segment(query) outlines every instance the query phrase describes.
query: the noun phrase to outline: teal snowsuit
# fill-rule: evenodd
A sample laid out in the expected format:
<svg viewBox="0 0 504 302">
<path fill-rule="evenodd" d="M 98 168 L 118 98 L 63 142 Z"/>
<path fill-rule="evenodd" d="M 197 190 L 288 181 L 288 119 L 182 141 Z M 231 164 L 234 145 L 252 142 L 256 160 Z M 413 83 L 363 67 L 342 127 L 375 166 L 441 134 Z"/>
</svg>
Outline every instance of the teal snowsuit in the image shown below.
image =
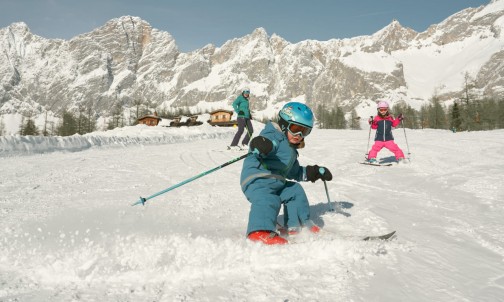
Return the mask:
<svg viewBox="0 0 504 302">
<path fill-rule="evenodd" d="M 303 188 L 298 182 L 287 180 L 306 181 L 306 168 L 299 165 L 297 158 L 298 154 L 296 147 L 290 144 L 286 136 L 276 123 L 269 122 L 259 135 L 273 141 L 273 149 L 267 156 L 253 155 L 246 158 L 243 164 L 240 181 L 242 189 L 251 206 L 247 230 L 247 234 L 258 230 L 275 231 L 277 219 L 281 205 L 284 204 L 284 227 L 297 227 L 311 223 L 308 200 Z"/>
<path fill-rule="evenodd" d="M 238 96 L 235 100 L 232 105 L 234 109 L 238 115 L 237 116 L 238 130 L 234 137 L 232 141 L 231 146 L 237 146 L 242 135 L 246 128 L 247 131 L 242 141 L 242 145 L 247 146 L 253 134 L 253 127 L 251 121 L 251 115 L 249 107 L 249 100 L 243 96 L 243 92 L 242 94 Z"/>
<path fill-rule="evenodd" d="M 244 94 L 240 94 L 235 100 L 232 105 L 235 111 L 238 115 L 238 117 L 242 117 L 250 119 L 251 116 L 249 106 L 249 100 L 242 95 Z M 244 114 L 239 114 L 240 111 L 244 112 L 242 113 Z"/>
</svg>

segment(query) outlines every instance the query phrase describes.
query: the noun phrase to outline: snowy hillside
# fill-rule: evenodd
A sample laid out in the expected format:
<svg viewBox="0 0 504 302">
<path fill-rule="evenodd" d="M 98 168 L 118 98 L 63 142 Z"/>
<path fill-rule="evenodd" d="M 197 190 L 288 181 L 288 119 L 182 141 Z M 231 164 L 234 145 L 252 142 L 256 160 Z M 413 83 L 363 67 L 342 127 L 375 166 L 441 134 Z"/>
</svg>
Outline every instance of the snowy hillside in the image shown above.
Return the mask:
<svg viewBox="0 0 504 302">
<path fill-rule="evenodd" d="M 502 152 L 504 130 L 462 133 L 436 130 L 395 130 L 396 143 L 407 153 L 406 134 L 412 160 L 410 164 L 379 167 L 359 165 L 366 151 L 368 131 L 316 130 L 307 139 L 307 148 L 300 150 L 300 163 L 305 164 L 324 164 L 332 170 L 334 178 L 328 185 L 331 204 L 340 210 L 336 213 L 330 213 L 323 183 L 304 183 L 313 220 L 325 229 L 318 238 L 303 233 L 304 242 L 285 246 L 263 246 L 244 240 L 249 206 L 238 185 L 241 163 L 233 164 L 151 200 L 144 206 L 129 206 L 141 196 L 147 196 L 238 157 L 241 153 L 223 151 L 236 130 L 198 126 L 184 131 L 187 138 L 169 128 L 137 126 L 83 137 L 47 138 L 11 137 L 0 141 L 0 301 L 345 301 L 500 301 L 504 295 L 504 184 L 504 156 Z M 358 240 L 363 235 L 379 234 L 397 229 L 397 237 L 389 242 L 367 242 Z M 379 156 L 389 161 L 391 154 L 384 150 Z M 263 125 L 255 123 L 257 131 Z"/>
</svg>

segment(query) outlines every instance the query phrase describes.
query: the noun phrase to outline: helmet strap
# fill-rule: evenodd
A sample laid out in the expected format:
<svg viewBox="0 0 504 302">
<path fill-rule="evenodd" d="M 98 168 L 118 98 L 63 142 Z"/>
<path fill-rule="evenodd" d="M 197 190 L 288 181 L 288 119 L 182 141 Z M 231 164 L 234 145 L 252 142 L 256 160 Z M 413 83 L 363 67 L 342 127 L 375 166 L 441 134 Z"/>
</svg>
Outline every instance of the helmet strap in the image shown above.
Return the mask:
<svg viewBox="0 0 504 302">
<path fill-rule="evenodd" d="M 281 130 L 286 134 L 287 134 L 289 123 L 283 119 L 283 118 L 279 116 L 278 125 L 279 125 Z"/>
</svg>

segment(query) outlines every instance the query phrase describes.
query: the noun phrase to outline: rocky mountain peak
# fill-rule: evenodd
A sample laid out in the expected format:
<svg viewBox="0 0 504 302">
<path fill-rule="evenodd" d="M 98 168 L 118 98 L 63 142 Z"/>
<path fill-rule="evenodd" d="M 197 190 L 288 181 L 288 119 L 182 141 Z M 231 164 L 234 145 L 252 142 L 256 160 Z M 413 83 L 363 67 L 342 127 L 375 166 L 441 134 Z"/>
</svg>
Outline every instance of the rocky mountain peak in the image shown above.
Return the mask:
<svg viewBox="0 0 504 302">
<path fill-rule="evenodd" d="M 30 30 L 27 24 L 23 22 L 15 22 L 8 26 L 7 29 L 14 34 L 21 35 L 23 35 L 30 32 Z"/>
<path fill-rule="evenodd" d="M 383 51 L 389 53 L 398 50 L 406 48 L 417 35 L 418 33 L 412 29 L 403 27 L 398 20 L 394 19 L 385 27 L 371 36 L 373 41 L 371 45 L 367 47 L 364 47 L 363 51 L 372 52 Z"/>
<path fill-rule="evenodd" d="M 479 85 L 478 89 L 499 96 L 503 91 L 504 66 L 501 62 L 504 43 L 500 34 L 503 28 L 504 0 L 495 0 L 486 6 L 466 9 L 421 33 L 405 27 L 395 20 L 373 35 L 341 40 L 318 41 L 308 40 L 292 44 L 276 34 L 269 36 L 264 28 L 257 28 L 250 34 L 230 40 L 219 47 L 211 44 L 189 53 L 181 53 L 170 33 L 153 28 L 148 22 L 138 17 L 126 16 L 110 20 L 93 31 L 76 36 L 68 41 L 42 38 L 31 34 L 27 25 L 19 21 L 0 31 L 0 79 L 0 114 L 41 115 L 48 111 L 58 116 L 63 109 L 77 111 L 87 108 L 99 116 L 106 118 L 118 111 L 130 109 L 138 105 L 159 110 L 186 107 L 198 110 L 228 108 L 241 88 L 246 85 L 253 89 L 252 105 L 257 117 L 266 116 L 280 103 L 295 99 L 316 106 L 322 104 L 328 108 L 340 105 L 347 111 L 353 109 L 364 110 L 378 98 L 388 98 L 392 103 L 404 101 L 417 108 L 436 92 L 446 99 L 454 98 L 462 88 L 463 74 L 469 71 Z M 438 72 L 426 73 L 424 66 L 446 66 Z"/>
</svg>

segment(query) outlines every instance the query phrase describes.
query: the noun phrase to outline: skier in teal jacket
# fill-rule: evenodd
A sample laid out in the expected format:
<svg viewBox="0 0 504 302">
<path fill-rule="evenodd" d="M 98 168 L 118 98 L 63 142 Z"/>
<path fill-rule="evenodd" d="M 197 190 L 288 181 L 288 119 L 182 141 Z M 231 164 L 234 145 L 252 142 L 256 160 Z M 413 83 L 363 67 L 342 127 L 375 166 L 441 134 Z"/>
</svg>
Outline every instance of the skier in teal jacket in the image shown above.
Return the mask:
<svg viewBox="0 0 504 302">
<path fill-rule="evenodd" d="M 253 129 L 251 121 L 251 115 L 249 106 L 250 88 L 244 88 L 241 94 L 235 100 L 232 105 L 234 110 L 237 114 L 238 130 L 234 137 L 230 146 L 228 146 L 228 149 L 232 149 L 241 150 L 243 146 L 244 148 L 249 146 L 248 145 L 253 133 Z M 242 141 L 242 147 L 238 146 L 239 141 L 244 131 L 245 128 L 247 131 Z"/>
<path fill-rule="evenodd" d="M 278 123 L 269 122 L 261 133 L 250 142 L 250 150 L 254 155 L 246 158 L 243 164 L 241 176 L 241 188 L 251 205 L 247 233 L 248 239 L 267 244 L 284 244 L 289 242 L 276 234 L 276 222 L 282 203 L 284 208 L 284 225 L 290 234 L 298 233 L 302 227 L 306 227 L 313 232 L 317 232 L 321 229 L 310 220 L 309 204 L 307 197 L 299 181 L 332 180 L 332 174 L 328 169 L 317 165 L 302 167 L 297 160 L 298 154 L 297 149 L 304 147 L 304 138 L 311 133 L 314 119 L 311 109 L 302 103 L 289 102 L 280 110 Z"/>
</svg>

